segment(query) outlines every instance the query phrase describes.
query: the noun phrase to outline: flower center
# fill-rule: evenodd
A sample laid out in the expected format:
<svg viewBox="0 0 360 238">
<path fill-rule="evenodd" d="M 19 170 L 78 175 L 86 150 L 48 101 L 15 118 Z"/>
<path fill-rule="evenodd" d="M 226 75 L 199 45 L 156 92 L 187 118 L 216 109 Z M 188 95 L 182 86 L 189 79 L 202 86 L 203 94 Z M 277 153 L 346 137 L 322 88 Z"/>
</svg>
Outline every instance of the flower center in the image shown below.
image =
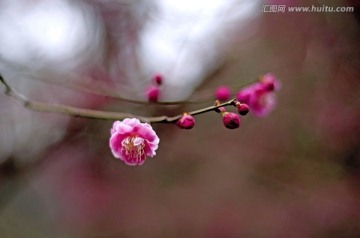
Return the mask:
<svg viewBox="0 0 360 238">
<path fill-rule="evenodd" d="M 136 136 L 132 136 L 124 139 L 121 144 L 122 144 L 124 151 L 125 149 L 125 154 L 132 158 L 137 160 L 141 159 L 144 155 L 145 154 L 144 149 L 145 146 L 144 139 L 141 138 Z"/>
</svg>

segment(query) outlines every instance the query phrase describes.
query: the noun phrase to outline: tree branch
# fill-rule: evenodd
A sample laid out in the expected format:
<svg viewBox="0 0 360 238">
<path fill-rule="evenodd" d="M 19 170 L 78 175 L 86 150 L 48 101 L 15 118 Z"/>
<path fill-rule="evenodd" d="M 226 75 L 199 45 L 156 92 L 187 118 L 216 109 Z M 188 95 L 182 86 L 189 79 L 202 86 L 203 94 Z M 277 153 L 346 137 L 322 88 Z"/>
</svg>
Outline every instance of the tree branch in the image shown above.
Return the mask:
<svg viewBox="0 0 360 238">
<path fill-rule="evenodd" d="M 141 116 L 128 113 L 95 110 L 69 106 L 58 104 L 50 104 L 37 101 L 33 101 L 28 99 L 24 96 L 11 87 L 0 74 L 0 83 L 4 86 L 5 90 L 5 94 L 11 97 L 26 108 L 35 111 L 53 113 L 63 114 L 71 116 L 88 118 L 110 120 L 122 120 L 126 118 L 136 118 L 143 122 L 152 123 L 174 123 L 183 116 L 179 115 L 171 117 L 166 116 L 148 117 Z M 190 115 L 196 115 L 208 112 L 224 106 L 234 105 L 236 99 L 234 98 L 224 103 L 189 112 L 187 113 Z"/>
</svg>

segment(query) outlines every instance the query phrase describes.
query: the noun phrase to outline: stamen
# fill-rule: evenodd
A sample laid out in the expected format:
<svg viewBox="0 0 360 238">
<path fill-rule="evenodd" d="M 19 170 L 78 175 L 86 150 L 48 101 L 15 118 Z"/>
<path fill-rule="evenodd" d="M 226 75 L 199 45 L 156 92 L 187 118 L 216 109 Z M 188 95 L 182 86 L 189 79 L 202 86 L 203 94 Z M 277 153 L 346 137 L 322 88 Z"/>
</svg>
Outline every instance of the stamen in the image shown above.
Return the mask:
<svg viewBox="0 0 360 238">
<path fill-rule="evenodd" d="M 141 160 L 145 153 L 144 148 L 145 146 L 144 141 L 142 138 L 134 136 L 132 136 L 124 139 L 122 142 L 123 149 L 125 150 L 125 154 L 129 156 L 132 160 L 136 160 L 136 162 L 142 161 Z M 137 140 L 136 143 L 135 145 L 135 140 Z"/>
</svg>

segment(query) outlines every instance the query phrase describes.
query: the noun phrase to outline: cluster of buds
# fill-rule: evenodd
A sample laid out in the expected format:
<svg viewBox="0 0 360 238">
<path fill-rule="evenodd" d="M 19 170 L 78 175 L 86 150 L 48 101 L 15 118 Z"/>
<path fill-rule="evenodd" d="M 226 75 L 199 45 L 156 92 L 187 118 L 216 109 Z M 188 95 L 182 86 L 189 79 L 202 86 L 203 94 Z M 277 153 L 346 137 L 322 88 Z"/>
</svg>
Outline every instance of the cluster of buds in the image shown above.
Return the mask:
<svg viewBox="0 0 360 238">
<path fill-rule="evenodd" d="M 232 104 L 233 105 L 237 108 L 238 112 L 238 114 L 237 114 L 233 112 L 227 112 L 225 108 L 226 107 L 220 107 L 215 110 L 216 112 L 221 113 L 224 126 L 229 129 L 235 129 L 240 127 L 240 124 L 241 120 L 239 115 L 244 116 L 249 112 L 249 108 L 247 104 L 241 103 L 238 101 L 233 101 Z M 216 106 L 220 105 L 220 101 L 218 100 L 215 101 L 215 106 Z"/>
<path fill-rule="evenodd" d="M 273 74 L 268 73 L 260 77 L 258 81 L 238 91 L 236 95 L 237 100 L 242 103 L 242 106 L 237 105 L 240 115 L 246 115 L 250 109 L 254 115 L 254 116 L 261 117 L 267 116 L 274 108 L 276 101 L 274 93 L 275 91 L 279 90 L 280 86 L 279 82 Z M 215 99 L 220 101 L 224 101 L 229 100 L 231 96 L 231 92 L 229 87 L 225 86 L 219 86 L 215 91 Z"/>
<path fill-rule="evenodd" d="M 151 82 L 152 84 L 147 87 L 146 90 L 146 94 L 148 102 L 154 103 L 158 102 L 160 93 L 160 86 L 162 85 L 163 81 L 163 76 L 160 74 L 153 74 Z"/>
<path fill-rule="evenodd" d="M 231 95 L 231 89 L 227 86 L 219 86 L 215 91 L 214 95 L 216 100 L 215 103 L 215 112 L 221 113 L 224 126 L 229 129 L 235 129 L 240 127 L 241 120 L 240 116 L 246 116 L 251 110 L 254 116 L 261 117 L 268 115 L 273 109 L 275 105 L 275 97 L 274 92 L 280 88 L 280 83 L 273 74 L 267 73 L 259 78 L 257 82 L 253 83 L 237 92 L 236 99 L 231 104 L 237 108 L 238 114 L 233 112 L 227 112 L 225 107 L 219 107 L 220 103 L 230 99 Z M 192 129 L 195 124 L 195 120 L 193 116 L 185 112 L 182 116 L 176 123 L 180 129 Z"/>
<path fill-rule="evenodd" d="M 240 126 L 240 116 L 238 115 L 245 116 L 249 111 L 249 107 L 247 104 L 241 103 L 236 100 L 232 100 L 230 104 L 236 107 L 238 111 L 238 114 L 231 112 L 227 112 L 225 107 L 221 106 L 220 101 L 216 99 L 214 107 L 214 111 L 218 113 L 221 113 L 223 119 L 223 123 L 226 128 L 231 129 L 239 128 Z M 195 118 L 191 115 L 188 113 L 183 113 L 183 114 L 176 122 L 176 124 L 179 128 L 184 129 L 191 129 L 194 127 L 195 123 Z"/>
</svg>

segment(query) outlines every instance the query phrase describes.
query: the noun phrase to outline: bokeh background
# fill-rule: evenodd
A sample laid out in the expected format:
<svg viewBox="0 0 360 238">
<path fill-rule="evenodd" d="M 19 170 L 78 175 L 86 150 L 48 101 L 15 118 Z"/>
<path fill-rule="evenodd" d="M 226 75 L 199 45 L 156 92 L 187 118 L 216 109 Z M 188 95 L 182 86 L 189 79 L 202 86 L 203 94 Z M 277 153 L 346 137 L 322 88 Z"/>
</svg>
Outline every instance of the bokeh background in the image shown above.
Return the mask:
<svg viewBox="0 0 360 238">
<path fill-rule="evenodd" d="M 130 112 L 141 115 L 171 115 L 212 105 L 213 89 L 220 85 L 232 85 L 234 89 L 255 79 L 263 73 L 274 72 L 282 83 L 282 88 L 277 94 L 277 107 L 267 118 L 257 118 L 250 115 L 242 118 L 241 128 L 231 131 L 223 127 L 219 114 L 209 113 L 196 116 L 196 126 L 191 130 L 180 130 L 175 125 L 161 124 L 152 125 L 161 139 L 156 157 L 150 158 L 141 167 L 130 167 L 113 158 L 108 147 L 110 121 L 76 118 L 58 115 L 29 112 L 4 95 L 0 97 L 1 124 L 0 205 L 0 237 L 251 237 L 333 237 L 360 238 L 360 85 L 359 4 L 355 1 L 303 1 L 260 2 L 246 13 L 246 24 L 238 19 L 214 27 L 218 34 L 204 32 L 196 41 L 187 41 L 181 47 L 204 44 L 217 45 L 211 54 L 218 60 L 210 63 L 201 53 L 196 60 L 203 59 L 202 74 L 192 73 L 203 78 L 193 81 L 191 98 L 209 99 L 202 103 L 190 103 L 178 106 L 136 104 L 83 92 L 73 86 L 88 79 L 81 87 L 94 91 L 92 84 L 102 80 L 101 89 L 109 90 L 118 87 L 133 94 L 141 92 L 146 82 L 129 84 L 126 79 L 137 76 L 137 65 L 128 61 L 134 57 L 132 49 L 137 49 L 136 39 L 149 19 L 142 15 L 157 15 L 155 2 L 139 1 L 130 5 L 125 1 L 84 1 L 101 21 L 101 29 L 107 32 L 105 37 L 98 40 L 105 48 L 96 62 L 85 62 L 79 52 L 82 65 L 74 58 L 73 64 L 57 71 L 57 58 L 48 65 L 45 59 L 41 66 L 20 66 L 2 55 L 1 72 L 18 90 L 35 99 L 104 110 Z M 354 6 L 355 12 L 349 13 L 261 13 L 262 4 L 291 4 L 299 6 Z M 168 86 L 188 89 L 193 77 L 181 74 L 189 80 Z M 241 1 L 229 1 L 231 9 L 239 9 Z M 66 87 L 56 84 L 64 77 L 68 77 Z M 120 79 L 114 82 L 112 71 L 117 73 Z M 123 47 L 120 51 L 116 46 L 119 41 Z M 156 21 L 167 21 L 159 15 Z M 87 24 L 94 24 L 94 18 Z M 144 75 L 151 71 L 146 68 Z"/>
</svg>

